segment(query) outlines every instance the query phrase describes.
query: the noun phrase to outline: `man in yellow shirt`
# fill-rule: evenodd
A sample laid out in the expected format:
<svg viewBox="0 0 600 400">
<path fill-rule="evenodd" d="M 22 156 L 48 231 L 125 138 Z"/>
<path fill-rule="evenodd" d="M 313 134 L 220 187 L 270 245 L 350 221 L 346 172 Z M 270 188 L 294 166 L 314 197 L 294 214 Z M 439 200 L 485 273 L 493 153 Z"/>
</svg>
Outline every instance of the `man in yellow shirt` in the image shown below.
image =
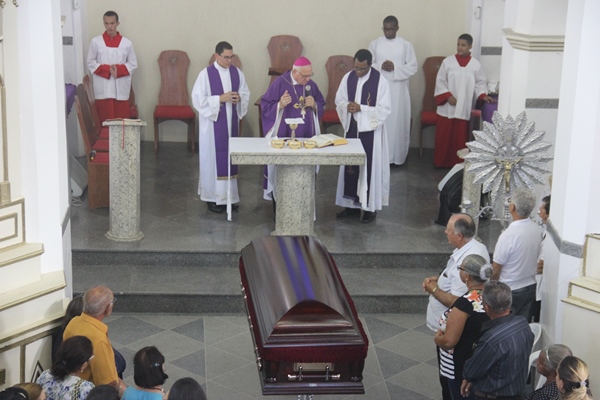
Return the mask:
<svg viewBox="0 0 600 400">
<path fill-rule="evenodd" d="M 83 313 L 79 316 L 72 319 L 65 329 L 63 336 L 63 340 L 79 335 L 89 338 L 93 345 L 94 352 L 94 356 L 90 361 L 89 368 L 82 372 L 81 378 L 92 382 L 96 385 L 110 384 L 122 390 L 125 386 L 123 382 L 119 377 L 115 361 L 115 351 L 112 346 L 107 334 L 108 330 L 108 326 L 102 322 L 107 317 L 111 315 L 116 298 L 111 290 L 104 286 L 95 286 L 86 291 L 84 298 L 84 304 Z M 117 357 L 122 359 L 122 355 L 118 354 Z M 123 365 L 122 370 L 126 367 Z"/>
</svg>

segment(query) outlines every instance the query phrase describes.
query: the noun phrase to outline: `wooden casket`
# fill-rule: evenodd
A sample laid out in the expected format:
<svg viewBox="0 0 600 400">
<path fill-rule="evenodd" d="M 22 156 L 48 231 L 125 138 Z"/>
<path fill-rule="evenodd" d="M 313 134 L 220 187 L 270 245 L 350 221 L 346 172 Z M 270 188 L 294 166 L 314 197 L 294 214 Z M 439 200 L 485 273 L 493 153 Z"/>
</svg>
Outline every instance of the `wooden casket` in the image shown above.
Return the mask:
<svg viewBox="0 0 600 400">
<path fill-rule="evenodd" d="M 317 239 L 306 236 L 270 236 L 254 240 L 242 250 L 239 264 L 242 283 L 242 291 L 246 305 L 251 333 L 254 343 L 263 394 L 363 394 L 362 373 L 368 348 L 368 339 L 358 318 L 353 302 L 346 289 L 333 259 L 326 249 Z"/>
</svg>

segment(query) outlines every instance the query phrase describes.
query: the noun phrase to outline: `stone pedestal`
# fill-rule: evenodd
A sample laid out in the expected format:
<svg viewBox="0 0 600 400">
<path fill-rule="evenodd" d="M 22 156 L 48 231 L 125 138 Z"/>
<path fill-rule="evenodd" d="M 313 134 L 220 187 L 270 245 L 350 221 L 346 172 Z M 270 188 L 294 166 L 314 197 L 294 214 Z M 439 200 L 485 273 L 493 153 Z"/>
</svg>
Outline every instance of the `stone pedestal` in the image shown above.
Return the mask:
<svg viewBox="0 0 600 400">
<path fill-rule="evenodd" d="M 476 175 L 468 171 L 470 163 L 466 160 L 464 163 L 462 197 L 461 208 L 461 212 L 469 214 L 474 220 L 476 228 L 476 236 L 477 238 L 478 223 L 480 208 L 480 204 L 482 185 L 473 183 L 475 176 Z M 469 149 L 462 149 L 456 153 L 460 158 L 464 158 L 469 152 Z"/>
<path fill-rule="evenodd" d="M 140 229 L 140 148 L 141 128 L 147 126 L 144 121 L 124 119 L 126 120 L 105 121 L 103 126 L 109 126 L 110 176 L 110 230 L 105 234 L 107 238 L 117 241 L 127 242 L 141 240 L 144 236 Z"/>
<path fill-rule="evenodd" d="M 365 165 L 366 155 L 359 139 L 349 139 L 347 145 L 337 146 L 331 146 L 319 149 L 303 149 L 293 150 L 288 148 L 278 149 L 272 148 L 269 141 L 263 138 L 230 138 L 230 151 L 232 164 L 261 165 L 277 165 L 277 195 L 276 225 L 273 235 L 302 235 L 315 236 L 314 230 L 315 190 L 315 165 Z"/>
</svg>

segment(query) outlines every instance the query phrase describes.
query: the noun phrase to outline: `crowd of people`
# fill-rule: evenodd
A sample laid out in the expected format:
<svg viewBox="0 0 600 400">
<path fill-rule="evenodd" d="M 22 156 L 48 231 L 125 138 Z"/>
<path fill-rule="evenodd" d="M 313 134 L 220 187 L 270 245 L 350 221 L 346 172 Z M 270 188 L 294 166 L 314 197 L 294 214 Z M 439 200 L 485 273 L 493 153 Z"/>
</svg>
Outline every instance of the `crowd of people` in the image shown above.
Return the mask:
<svg viewBox="0 0 600 400">
<path fill-rule="evenodd" d="M 135 385 L 127 387 L 122 379 L 126 364 L 125 360 L 111 344 L 107 333 L 109 329 L 103 320 L 111 315 L 116 299 L 112 291 L 104 286 L 96 286 L 87 290 L 84 295 L 74 298 L 70 303 L 59 331 L 62 335 L 54 335 L 53 344 L 58 344 L 51 368 L 42 372 L 36 382 L 18 384 L 0 392 L 0 400 L 120 400 L 205 400 L 206 396 L 200 384 L 192 378 L 182 378 L 173 383 L 170 390 L 166 393 L 163 387 L 168 377 L 164 367 L 165 357 L 155 346 L 143 347 L 134 356 L 133 377 Z"/>
<path fill-rule="evenodd" d="M 513 191 L 509 208 L 513 221 L 498 239 L 491 264 L 487 247 L 474 239 L 476 228 L 472 217 L 467 214 L 455 214 L 449 219 L 445 233 L 449 242 L 455 249 L 442 273 L 424 279 L 423 288 L 430 296 L 427 314 L 427 326 L 435 332 L 434 339 L 438 355 L 439 376 L 443 400 L 474 399 L 523 399 L 529 372 L 529 357 L 533 350 L 534 336 L 529 323 L 539 320 L 540 308 L 539 293 L 543 280 L 543 263 L 542 244 L 545 239 L 545 225 L 550 212 L 550 196 L 544 197 L 538 211 L 544 228 L 540 228 L 530 217 L 535 207 L 535 195 L 531 190 L 519 188 Z M 574 356 L 566 345 L 556 344 L 543 348 L 537 360 L 537 372 L 545 378 L 544 386 L 527 395 L 527 400 L 590 399 L 587 364 Z"/>
</svg>

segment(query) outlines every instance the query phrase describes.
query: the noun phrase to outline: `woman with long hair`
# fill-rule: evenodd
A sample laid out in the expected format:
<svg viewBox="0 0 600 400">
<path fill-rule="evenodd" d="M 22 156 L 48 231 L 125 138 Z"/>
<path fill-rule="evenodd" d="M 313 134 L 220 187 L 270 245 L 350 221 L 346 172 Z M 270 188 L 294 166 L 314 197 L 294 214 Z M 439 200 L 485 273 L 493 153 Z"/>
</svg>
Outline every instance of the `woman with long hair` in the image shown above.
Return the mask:
<svg viewBox="0 0 600 400">
<path fill-rule="evenodd" d="M 560 363 L 557 372 L 556 384 L 561 394 L 559 399 L 566 400 L 592 400 L 592 395 L 589 386 L 589 371 L 586 363 L 574 356 L 566 356 Z"/>
<path fill-rule="evenodd" d="M 94 356 L 92 343 L 87 337 L 81 336 L 73 336 L 62 343 L 58 350 L 57 357 L 50 370 L 44 371 L 40 376 L 37 381 L 43 388 L 47 395 L 47 400 L 84 400 L 94 386 L 94 384 L 81 378 L 82 373 L 89 367 L 89 362 Z"/>
<path fill-rule="evenodd" d="M 58 350 L 63 341 L 63 334 L 66 327 L 73 318 L 82 314 L 83 310 L 83 296 L 80 295 L 72 299 L 69 303 L 65 312 L 61 325 L 57 331 L 52 335 L 52 360 L 53 364 L 56 361 Z"/>
<path fill-rule="evenodd" d="M 134 377 L 135 387 L 130 386 L 125 391 L 122 398 L 124 400 L 163 400 L 167 398 L 163 386 L 168 377 L 164 370 L 165 358 L 156 347 L 150 346 L 143 348 L 137 352 L 134 358 Z"/>
</svg>

